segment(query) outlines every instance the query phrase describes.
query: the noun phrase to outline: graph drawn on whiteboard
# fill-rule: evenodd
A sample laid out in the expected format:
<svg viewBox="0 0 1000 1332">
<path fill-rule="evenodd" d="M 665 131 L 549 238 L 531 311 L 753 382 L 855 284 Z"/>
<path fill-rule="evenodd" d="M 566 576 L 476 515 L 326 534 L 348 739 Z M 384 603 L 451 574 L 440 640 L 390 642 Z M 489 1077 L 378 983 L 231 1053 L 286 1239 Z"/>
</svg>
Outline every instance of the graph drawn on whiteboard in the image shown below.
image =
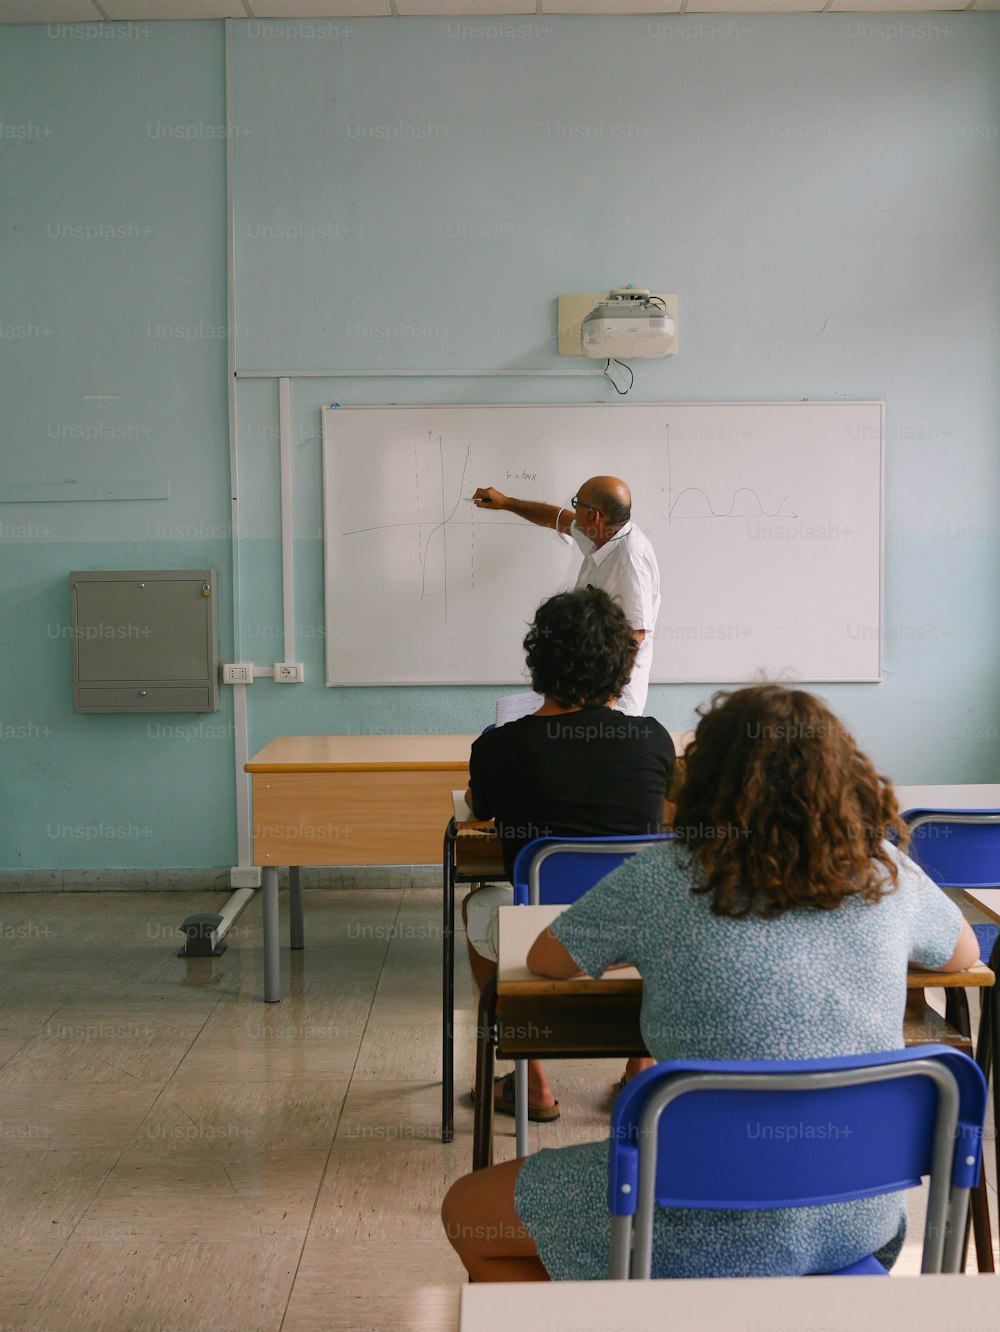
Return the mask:
<svg viewBox="0 0 1000 1332">
<path fill-rule="evenodd" d="M 351 528 L 341 533 L 345 540 L 385 535 L 394 529 L 412 530 L 415 538 L 419 574 L 419 599 L 424 602 L 430 591 L 439 593 L 442 599 L 444 620 L 448 619 L 448 588 L 450 573 L 448 565 L 448 531 L 451 526 L 472 526 L 471 519 L 455 519 L 468 493 L 467 481 L 472 459 L 472 446 L 467 444 L 457 474 L 457 485 L 450 481 L 445 459 L 444 438 L 428 429 L 426 436 L 427 450 L 436 450 L 437 480 L 436 486 L 429 476 L 421 476 L 427 462 L 421 462 L 421 451 L 416 441 L 413 445 L 413 477 L 414 515 L 411 519 L 391 524 L 372 524 L 368 526 Z M 440 540 L 444 575 L 439 586 L 429 590 L 427 579 L 427 561 L 434 540 Z M 475 587 L 475 553 L 473 544 L 468 570 L 470 588 Z M 428 512 L 434 504 L 438 511 L 434 518 L 424 517 L 425 507 Z M 426 498 L 437 490 L 437 500 Z"/>
<path fill-rule="evenodd" d="M 669 422 L 664 425 L 666 484 L 659 489 L 666 502 L 668 523 L 683 519 L 738 518 L 756 515 L 771 518 L 797 518 L 797 513 L 787 508 L 788 495 L 784 495 L 773 509 L 766 508 L 755 488 L 743 485 L 732 491 L 728 506 L 716 508 L 708 492 L 700 486 L 683 484 L 675 485 L 672 452 L 671 428 Z"/>
<path fill-rule="evenodd" d="M 323 412 L 324 512 L 328 684 L 525 683 L 522 638 L 540 600 L 574 584 L 582 557 L 574 543 L 508 514 L 470 504 L 474 489 L 490 485 L 519 498 L 565 505 L 587 477 L 610 472 L 625 477 L 633 492 L 633 517 L 654 543 L 661 571 L 662 606 L 654 640 L 653 682 L 725 683 L 769 676 L 814 681 L 880 679 L 882 460 L 882 405 L 878 404 L 615 404 L 610 406 L 349 408 Z"/>
</svg>

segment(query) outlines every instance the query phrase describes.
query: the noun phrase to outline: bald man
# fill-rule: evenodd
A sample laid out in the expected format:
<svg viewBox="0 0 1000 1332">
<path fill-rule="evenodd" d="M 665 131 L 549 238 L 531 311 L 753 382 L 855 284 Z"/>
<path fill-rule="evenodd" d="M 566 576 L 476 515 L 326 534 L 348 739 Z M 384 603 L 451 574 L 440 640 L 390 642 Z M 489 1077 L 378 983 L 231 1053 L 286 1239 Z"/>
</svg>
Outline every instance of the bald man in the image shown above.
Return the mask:
<svg viewBox="0 0 1000 1332">
<path fill-rule="evenodd" d="M 631 495 L 628 485 L 618 477 L 595 476 L 582 483 L 568 508 L 510 497 L 492 487 L 478 488 L 472 498 L 477 507 L 510 512 L 536 525 L 551 528 L 575 541 L 585 556 L 575 586 L 600 586 L 622 606 L 639 646 L 632 674 L 616 706 L 627 715 L 644 716 L 653 651 L 653 636 L 660 604 L 659 571 L 654 549 L 645 534 L 631 520 Z"/>
</svg>

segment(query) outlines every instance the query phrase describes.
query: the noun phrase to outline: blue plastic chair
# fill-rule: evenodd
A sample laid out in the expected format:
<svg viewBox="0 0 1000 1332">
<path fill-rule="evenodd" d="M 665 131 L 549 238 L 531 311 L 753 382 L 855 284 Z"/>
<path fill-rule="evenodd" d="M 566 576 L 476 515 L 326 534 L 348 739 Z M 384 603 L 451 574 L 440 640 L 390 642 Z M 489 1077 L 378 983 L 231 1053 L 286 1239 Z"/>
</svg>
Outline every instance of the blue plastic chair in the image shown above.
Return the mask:
<svg viewBox="0 0 1000 1332">
<path fill-rule="evenodd" d="M 913 808 L 901 814 L 911 832 L 907 853 L 939 886 L 957 889 L 1000 889 L 1000 810 Z M 1000 953 L 995 953 L 1000 933 L 998 925 L 985 923 L 973 926 L 979 942 L 981 960 L 995 970 L 994 961 L 1000 959 Z M 989 1022 L 991 1007 L 984 996 L 983 1010 Z M 1000 909 L 1000 891 L 996 903 Z"/>
<path fill-rule="evenodd" d="M 575 902 L 599 881 L 631 856 L 656 843 L 673 839 L 673 833 L 647 835 L 599 836 L 582 838 L 544 837 L 535 839 L 523 847 L 516 857 L 512 873 L 516 905 L 565 904 Z"/>
<path fill-rule="evenodd" d="M 1000 809 L 978 809 L 913 808 L 902 814 L 912 836 L 906 853 L 940 886 L 958 889 L 997 890 L 997 908 L 1000 912 Z M 996 985 L 981 992 L 981 1023 L 977 1057 L 987 1072 L 1000 1066 L 1000 994 Z M 981 960 L 995 972 L 1000 971 L 1000 926 L 983 922 L 973 926 L 979 942 Z M 994 1104 L 995 1149 L 1000 1167 L 1000 1105 Z M 948 991 L 948 995 L 961 994 L 965 991 Z"/>
<path fill-rule="evenodd" d="M 905 811 L 902 816 L 909 828 L 911 837 L 907 853 L 938 885 L 959 889 L 1000 889 L 1000 810 L 950 809 L 915 808 Z M 1000 927 L 993 925 L 975 927 L 980 940 L 982 961 L 987 961 L 1000 932 Z"/>
<path fill-rule="evenodd" d="M 583 838 L 541 837 L 526 844 L 515 858 L 512 873 L 516 905 L 567 904 L 576 901 L 598 882 L 628 858 L 652 845 L 673 838 L 673 833 L 644 835 L 600 836 Z M 516 1060 L 514 1077 L 516 1153 L 520 1157 L 528 1155 L 527 1061 Z"/>
<path fill-rule="evenodd" d="M 618 1095 L 611 1118 L 608 1201 L 612 1217 L 610 1277 L 649 1278 L 651 1270 L 656 1207 L 752 1210 L 824 1205 L 908 1189 L 931 1177 L 921 1271 L 959 1272 L 963 1260 L 969 1192 L 979 1177 L 987 1087 L 981 1070 L 970 1056 L 945 1046 L 931 1045 L 904 1050 L 824 1060 L 747 1062 L 667 1061 L 635 1077 Z M 831 1275 L 886 1273 L 873 1254 Z M 804 1130 L 791 1138 L 789 1123 Z"/>
</svg>

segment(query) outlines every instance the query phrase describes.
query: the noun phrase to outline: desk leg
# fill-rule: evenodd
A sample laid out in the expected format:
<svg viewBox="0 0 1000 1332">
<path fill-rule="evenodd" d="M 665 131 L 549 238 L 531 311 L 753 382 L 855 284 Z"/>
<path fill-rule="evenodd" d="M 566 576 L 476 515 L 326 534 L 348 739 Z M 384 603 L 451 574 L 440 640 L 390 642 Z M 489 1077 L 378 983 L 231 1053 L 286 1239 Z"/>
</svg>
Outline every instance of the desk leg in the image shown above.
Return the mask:
<svg viewBox="0 0 1000 1332">
<path fill-rule="evenodd" d="M 494 1048 L 497 997 L 496 988 L 496 973 L 484 983 L 481 991 L 478 1014 L 476 1076 L 474 1116 L 473 1171 L 493 1165 L 493 1088 L 495 1061 Z"/>
<path fill-rule="evenodd" d="M 289 871 L 290 948 L 294 950 L 304 949 L 304 919 L 303 896 L 301 876 L 302 871 L 300 866 L 290 866 Z"/>
<path fill-rule="evenodd" d="M 970 1193 L 970 1202 L 966 1228 L 966 1246 L 970 1224 L 973 1232 L 978 1272 L 991 1273 L 995 1271 L 985 1169 L 982 1168 L 978 1183 Z M 967 989 L 947 988 L 945 994 L 946 1019 L 969 1041 L 971 1054 L 971 1025 Z M 985 1046 L 981 1038 L 974 1053 L 988 1079 L 988 1065 L 984 1066 Z M 980 1021 L 986 1021 L 986 1005 L 983 1005 L 983 1015 Z"/>
<path fill-rule="evenodd" d="M 455 872 L 455 821 L 451 819 L 445 833 L 443 851 L 442 964 L 442 1142 L 453 1141 L 454 1098 L 454 952 Z"/>
<path fill-rule="evenodd" d="M 262 881 L 263 901 L 264 974 L 264 992 L 265 1002 L 271 1003 L 280 1001 L 279 913 L 278 908 L 278 868 L 266 865 L 263 869 Z"/>
<path fill-rule="evenodd" d="M 989 992 L 989 998 L 984 1008 L 984 1016 L 988 1009 L 991 1070 L 993 1079 L 992 1087 L 995 1169 L 1000 1169 L 1000 1096 L 998 1096 L 998 1080 L 1000 1080 L 1000 985 L 994 985 Z M 1000 949 L 995 949 L 997 963 L 1000 965 Z"/>
<path fill-rule="evenodd" d="M 982 1005 L 981 1024 L 988 1027 L 986 1038 L 987 1079 L 992 1075 L 993 1082 L 992 1089 L 995 1166 L 1000 1169 L 1000 1101 L 998 1101 L 998 1080 L 1000 1080 L 1000 984 L 995 984 L 989 991 Z M 1000 965 L 1000 937 L 992 949 L 989 963 L 991 971 Z"/>
</svg>

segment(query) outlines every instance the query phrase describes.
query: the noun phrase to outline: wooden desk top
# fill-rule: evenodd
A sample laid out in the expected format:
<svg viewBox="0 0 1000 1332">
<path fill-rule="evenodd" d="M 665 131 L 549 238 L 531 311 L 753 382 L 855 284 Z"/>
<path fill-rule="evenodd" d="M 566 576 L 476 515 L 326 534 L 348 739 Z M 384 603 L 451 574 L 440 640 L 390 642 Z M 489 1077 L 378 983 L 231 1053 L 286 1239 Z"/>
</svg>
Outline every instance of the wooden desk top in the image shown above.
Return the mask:
<svg viewBox="0 0 1000 1332">
<path fill-rule="evenodd" d="M 392 771 L 460 771 L 467 774 L 471 746 L 478 734 L 459 734 L 290 736 L 276 737 L 245 764 L 246 772 L 299 772 Z M 671 732 L 677 752 L 681 753 L 691 732 Z M 462 815 L 465 804 L 456 802 L 456 818 Z"/>
<path fill-rule="evenodd" d="M 375 771 L 459 771 L 467 774 L 471 744 L 477 738 L 475 734 L 408 735 L 291 736 L 275 738 L 244 765 L 249 773 L 289 773 Z"/>
<path fill-rule="evenodd" d="M 555 994 L 563 995 L 595 993 L 603 994 L 641 992 L 642 982 L 639 973 L 631 967 L 608 972 L 601 978 L 584 977 L 560 980 L 538 976 L 526 967 L 526 956 L 532 942 L 567 907 L 563 905 L 507 906 L 499 908 L 497 991 L 500 995 L 541 996 Z M 994 972 L 978 962 L 967 971 L 947 972 L 911 970 L 907 977 L 907 989 L 987 987 L 994 984 Z"/>
<path fill-rule="evenodd" d="M 908 786 L 896 785 L 895 791 L 902 811 L 918 808 L 953 808 L 979 809 L 1000 808 L 1000 783 L 984 783 L 980 784 L 968 784 Z"/>
<path fill-rule="evenodd" d="M 836 1328 L 837 1332 L 910 1332 L 922 1328 L 950 1328 L 955 1332 L 997 1332 L 1000 1301 L 1000 1276 L 924 1275 L 881 1280 L 865 1277 L 766 1278 L 475 1284 L 462 1286 L 460 1332 L 508 1332 L 512 1328 L 545 1328 L 552 1332 L 571 1332 L 575 1329 L 626 1329 L 630 1332 L 686 1332 L 693 1327 L 715 1332 L 774 1332 L 778 1329 Z"/>
</svg>

